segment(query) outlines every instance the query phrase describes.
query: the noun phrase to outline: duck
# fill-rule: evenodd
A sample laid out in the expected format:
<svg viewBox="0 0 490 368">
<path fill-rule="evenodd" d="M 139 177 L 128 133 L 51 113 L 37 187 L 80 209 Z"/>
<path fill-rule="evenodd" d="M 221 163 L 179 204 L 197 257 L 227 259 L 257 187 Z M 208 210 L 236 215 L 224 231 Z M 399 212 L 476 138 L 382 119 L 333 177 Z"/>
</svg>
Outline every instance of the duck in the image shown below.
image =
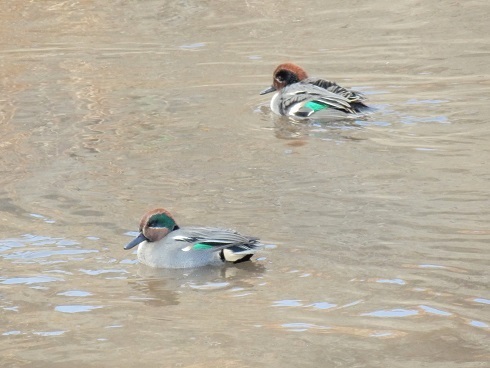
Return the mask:
<svg viewBox="0 0 490 368">
<path fill-rule="evenodd" d="M 334 82 L 323 79 L 309 77 L 303 68 L 293 63 L 283 63 L 276 67 L 273 73 L 273 84 L 259 93 L 264 95 L 275 91 L 270 103 L 270 108 L 275 114 L 290 117 L 296 120 L 311 119 L 319 121 L 327 121 L 361 117 L 371 109 L 371 108 L 364 104 L 365 98 L 363 94 L 340 86 Z"/>
<path fill-rule="evenodd" d="M 141 219 L 139 227 L 139 235 L 123 248 L 128 250 L 138 246 L 137 255 L 139 262 L 154 268 L 191 268 L 211 265 L 236 264 L 250 260 L 255 252 L 264 247 L 257 237 L 245 236 L 233 230 L 214 227 L 201 227 L 195 226 L 179 227 L 170 212 L 163 208 L 156 208 L 145 213 Z"/>
</svg>

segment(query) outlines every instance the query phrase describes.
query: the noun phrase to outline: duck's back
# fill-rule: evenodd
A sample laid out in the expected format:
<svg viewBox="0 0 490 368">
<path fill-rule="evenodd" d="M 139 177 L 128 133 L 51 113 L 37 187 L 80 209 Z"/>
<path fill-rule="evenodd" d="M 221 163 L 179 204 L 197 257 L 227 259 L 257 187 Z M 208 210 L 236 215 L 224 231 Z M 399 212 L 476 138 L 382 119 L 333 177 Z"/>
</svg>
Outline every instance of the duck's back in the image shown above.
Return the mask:
<svg viewBox="0 0 490 368">
<path fill-rule="evenodd" d="M 228 248 L 234 252 L 257 248 L 261 247 L 256 238 L 244 236 L 234 231 L 225 229 L 209 227 L 185 227 L 173 231 L 161 240 L 156 242 L 145 242 L 139 245 L 138 252 L 138 257 L 141 262 L 153 267 L 168 268 L 182 268 L 199 267 L 207 265 L 216 265 L 223 264 L 224 258 L 220 251 Z"/>
<path fill-rule="evenodd" d="M 365 97 L 360 93 L 340 86 L 335 83 L 323 79 L 313 78 L 309 78 L 300 82 L 289 85 L 282 89 L 281 92 L 276 94 L 271 102 L 271 107 L 274 112 L 280 115 L 287 115 L 299 118 L 332 119 L 351 117 L 357 117 L 359 113 L 369 112 L 369 107 L 364 104 Z"/>
<path fill-rule="evenodd" d="M 317 86 L 335 94 L 339 95 L 345 98 L 351 102 L 361 102 L 365 100 L 365 96 L 361 93 L 341 86 L 334 82 L 319 78 L 308 78 L 304 82 Z"/>
</svg>

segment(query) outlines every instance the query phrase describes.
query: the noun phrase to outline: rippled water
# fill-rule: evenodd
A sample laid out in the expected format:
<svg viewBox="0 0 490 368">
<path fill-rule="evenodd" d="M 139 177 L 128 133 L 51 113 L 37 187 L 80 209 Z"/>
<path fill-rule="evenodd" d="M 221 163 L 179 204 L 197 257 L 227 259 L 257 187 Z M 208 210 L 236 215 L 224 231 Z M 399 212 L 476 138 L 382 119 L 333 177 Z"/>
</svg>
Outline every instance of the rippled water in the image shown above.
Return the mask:
<svg viewBox="0 0 490 368">
<path fill-rule="evenodd" d="M 344 2 L 174 1 L 53 1 L 31 2 L 12 0 L 1 4 L 0 191 L 0 347 L 2 367 L 124 366 L 207 367 L 478 367 L 488 366 L 490 321 L 489 264 L 490 225 L 489 142 L 490 91 L 489 4 L 485 1 L 440 3 L 371 1 L 348 4 Z M 145 210 L 154 206 L 168 207 L 181 225 L 210 225 L 230 227 L 260 238 L 269 245 L 252 262 L 231 267 L 184 270 L 155 270 L 138 264 L 134 253 L 123 251 Z M 291 59 L 314 74 L 364 92 L 377 111 L 363 122 L 327 124 L 290 122 L 270 114 L 268 97 L 257 94 L 271 83 L 271 72 L 277 64 Z"/>
</svg>

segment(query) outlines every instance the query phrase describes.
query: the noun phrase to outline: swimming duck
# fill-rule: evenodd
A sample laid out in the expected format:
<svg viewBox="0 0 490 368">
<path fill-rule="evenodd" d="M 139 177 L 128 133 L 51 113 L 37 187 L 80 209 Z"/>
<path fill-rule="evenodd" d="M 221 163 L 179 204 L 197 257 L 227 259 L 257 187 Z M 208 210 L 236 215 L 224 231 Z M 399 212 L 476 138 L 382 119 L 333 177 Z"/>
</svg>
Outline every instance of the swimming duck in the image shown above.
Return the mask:
<svg viewBox="0 0 490 368">
<path fill-rule="evenodd" d="M 365 97 L 359 92 L 353 91 L 340 86 L 333 82 L 322 79 L 309 77 L 303 68 L 293 63 L 286 63 L 278 65 L 273 74 L 273 85 L 259 93 L 262 95 L 272 92 L 276 92 L 271 100 L 270 106 L 272 111 L 276 114 L 301 119 L 328 120 L 351 118 L 357 118 L 370 109 L 369 107 L 364 104 Z"/>
<path fill-rule="evenodd" d="M 199 267 L 207 265 L 217 265 L 227 263 L 239 263 L 250 260 L 255 251 L 265 246 L 256 238 L 242 235 L 233 230 L 211 227 L 179 227 L 170 213 L 162 208 L 157 208 L 148 212 L 142 217 L 139 228 L 140 234 L 123 248 L 127 250 L 138 245 L 137 255 L 140 262 L 152 267 L 163 268 L 178 268 Z"/>
</svg>

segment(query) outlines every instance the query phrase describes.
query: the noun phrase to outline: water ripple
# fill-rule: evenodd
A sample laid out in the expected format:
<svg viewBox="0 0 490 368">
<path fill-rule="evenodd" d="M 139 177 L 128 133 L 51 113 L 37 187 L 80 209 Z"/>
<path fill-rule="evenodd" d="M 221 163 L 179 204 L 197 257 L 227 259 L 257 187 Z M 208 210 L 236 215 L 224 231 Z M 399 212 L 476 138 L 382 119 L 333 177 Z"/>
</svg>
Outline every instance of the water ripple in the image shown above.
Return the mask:
<svg viewBox="0 0 490 368">
<path fill-rule="evenodd" d="M 56 331 L 45 331 L 33 332 L 34 335 L 45 336 L 58 336 L 62 335 L 67 331 L 58 330 Z"/>
<path fill-rule="evenodd" d="M 434 314 L 442 316 L 450 316 L 453 314 L 448 312 L 447 312 L 431 307 L 423 305 L 420 305 L 420 308 L 426 312 L 430 314 Z"/>
<path fill-rule="evenodd" d="M 63 281 L 63 279 L 51 277 L 43 276 L 34 276 L 32 277 L 18 277 L 3 279 L 0 283 L 1 284 L 9 285 L 22 284 L 29 285 L 41 283 L 45 283 L 59 281 Z"/>
<path fill-rule="evenodd" d="M 129 273 L 127 270 L 123 269 L 102 269 L 96 270 L 80 269 L 80 272 L 85 273 L 85 274 L 94 276 L 95 275 L 99 275 L 111 273 L 116 273 L 125 274 Z"/>
<path fill-rule="evenodd" d="M 59 312 L 66 313 L 78 313 L 89 312 L 93 310 L 103 308 L 103 306 L 99 306 L 81 305 L 61 305 L 55 307 L 55 310 Z"/>
<path fill-rule="evenodd" d="M 372 312 L 361 314 L 361 316 L 370 316 L 374 317 L 391 318 L 406 317 L 416 315 L 420 313 L 416 310 L 406 309 L 393 309 L 391 310 L 380 310 Z"/>
<path fill-rule="evenodd" d="M 400 279 L 396 278 L 398 279 L 379 279 L 375 281 L 378 283 L 386 283 L 393 284 L 404 285 L 407 283 L 404 280 Z"/>
<path fill-rule="evenodd" d="M 273 304 L 274 307 L 296 307 L 303 306 L 303 305 L 300 300 L 281 300 L 277 301 L 274 301 Z"/>
<path fill-rule="evenodd" d="M 93 295 L 92 293 L 84 291 L 78 290 L 69 290 L 71 291 L 61 292 L 56 295 L 58 295 L 74 297 L 84 297 Z"/>
<path fill-rule="evenodd" d="M 66 256 L 75 256 L 83 254 L 98 253 L 99 251 L 95 249 L 84 249 L 76 247 L 79 243 L 70 239 L 58 238 L 28 234 L 24 234 L 21 238 L 14 238 L 0 239 L 0 254 L 2 258 L 10 260 L 15 260 L 22 263 L 32 263 L 41 259 L 43 264 L 62 262 L 67 262 Z M 58 257 L 61 259 L 47 261 L 46 258 Z M 22 251 L 18 248 L 24 248 Z"/>
<path fill-rule="evenodd" d="M 475 327 L 484 328 L 489 328 L 490 326 L 490 325 L 484 322 L 480 321 L 473 320 L 469 322 L 470 325 Z"/>
<path fill-rule="evenodd" d="M 326 330 L 331 328 L 329 327 L 324 326 L 308 323 L 304 323 L 299 322 L 295 323 L 290 323 L 282 324 L 281 326 L 289 331 L 296 332 L 302 332 L 310 330 Z"/>
<path fill-rule="evenodd" d="M 231 283 L 225 282 L 208 282 L 204 284 L 201 284 L 189 283 L 188 286 L 193 289 L 200 290 L 215 290 L 227 288 L 230 284 Z"/>
<path fill-rule="evenodd" d="M 319 302 L 315 303 L 312 303 L 312 304 L 305 306 L 307 307 L 311 307 L 315 309 L 319 309 L 324 310 L 333 308 L 337 306 L 337 304 L 334 304 L 326 302 Z"/>
</svg>

